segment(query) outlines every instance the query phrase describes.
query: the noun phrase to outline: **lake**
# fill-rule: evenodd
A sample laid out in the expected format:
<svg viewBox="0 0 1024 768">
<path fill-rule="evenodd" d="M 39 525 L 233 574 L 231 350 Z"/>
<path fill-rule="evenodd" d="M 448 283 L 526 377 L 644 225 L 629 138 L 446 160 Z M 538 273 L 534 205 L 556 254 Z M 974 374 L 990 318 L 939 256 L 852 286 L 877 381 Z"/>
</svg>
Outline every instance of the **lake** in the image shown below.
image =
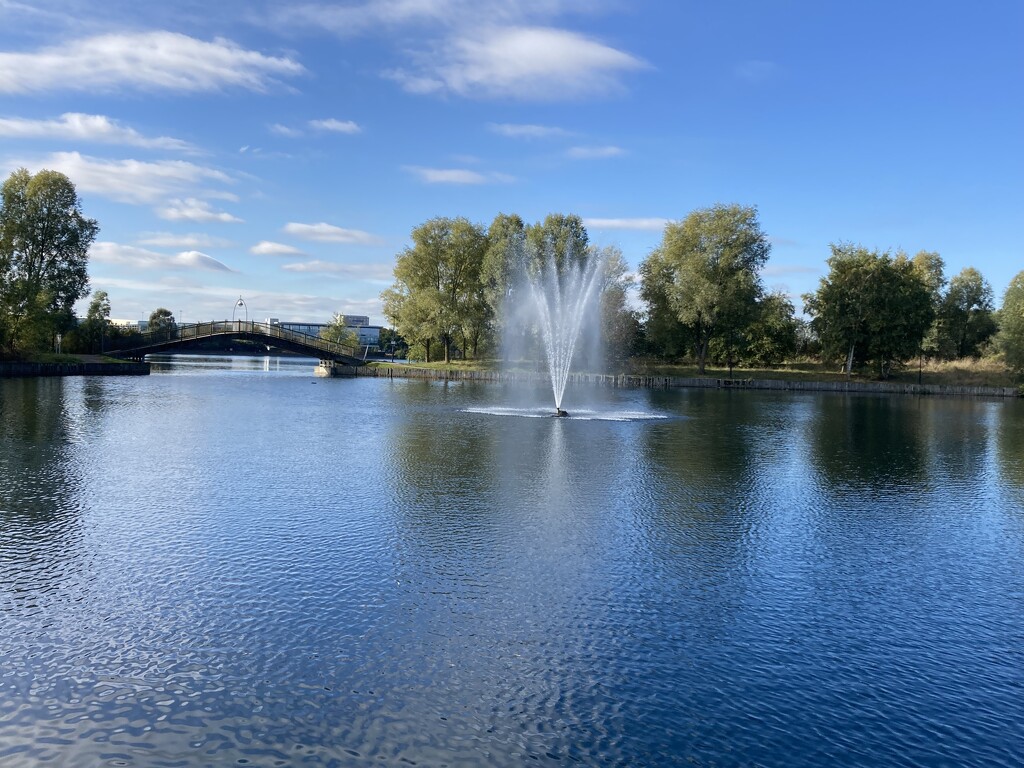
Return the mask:
<svg viewBox="0 0 1024 768">
<path fill-rule="evenodd" d="M 178 357 L 156 363 L 151 377 L 0 380 L 0 764 L 6 766 L 434 766 L 517 765 L 1017 766 L 1024 751 L 1024 402 L 718 390 L 568 389 L 564 403 L 572 418 L 549 419 L 551 391 L 527 386 L 378 379 L 316 379 L 309 360 Z"/>
</svg>

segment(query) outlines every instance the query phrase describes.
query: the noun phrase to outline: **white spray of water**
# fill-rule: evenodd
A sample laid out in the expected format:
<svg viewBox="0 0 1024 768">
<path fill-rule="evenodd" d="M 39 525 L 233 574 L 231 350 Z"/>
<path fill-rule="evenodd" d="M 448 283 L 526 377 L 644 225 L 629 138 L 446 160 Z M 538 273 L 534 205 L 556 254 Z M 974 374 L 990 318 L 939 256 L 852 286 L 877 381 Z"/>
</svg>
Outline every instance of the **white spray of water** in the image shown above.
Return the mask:
<svg viewBox="0 0 1024 768">
<path fill-rule="evenodd" d="M 593 301 L 599 296 L 603 259 L 595 249 L 583 263 L 568 256 L 560 273 L 550 252 L 545 267 L 527 278 L 528 291 L 536 317 L 546 357 L 553 392 L 556 411 L 560 410 L 574 355 L 584 320 Z"/>
</svg>

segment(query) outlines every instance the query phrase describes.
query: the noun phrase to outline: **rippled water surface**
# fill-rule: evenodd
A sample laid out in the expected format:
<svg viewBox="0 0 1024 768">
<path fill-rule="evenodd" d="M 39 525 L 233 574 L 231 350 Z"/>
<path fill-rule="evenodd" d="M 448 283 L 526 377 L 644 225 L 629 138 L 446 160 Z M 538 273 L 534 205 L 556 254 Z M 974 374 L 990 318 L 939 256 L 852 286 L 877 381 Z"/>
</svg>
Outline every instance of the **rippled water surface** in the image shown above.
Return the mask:
<svg viewBox="0 0 1024 768">
<path fill-rule="evenodd" d="M 882 765 L 1019 766 L 1024 749 L 1024 409 L 1020 402 L 744 392 L 571 389 L 565 398 L 569 419 L 542 418 L 551 392 L 489 384 L 312 378 L 312 362 L 189 358 L 157 366 L 151 377 L 0 380 L 0 766 L 397 765 Z"/>
</svg>

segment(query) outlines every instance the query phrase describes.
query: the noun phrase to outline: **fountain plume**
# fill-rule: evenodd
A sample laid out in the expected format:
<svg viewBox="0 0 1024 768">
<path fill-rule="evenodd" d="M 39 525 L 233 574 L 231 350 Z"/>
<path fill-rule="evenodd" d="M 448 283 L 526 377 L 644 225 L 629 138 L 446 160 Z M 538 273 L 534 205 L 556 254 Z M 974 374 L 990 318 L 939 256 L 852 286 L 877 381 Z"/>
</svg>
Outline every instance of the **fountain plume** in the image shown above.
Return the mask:
<svg viewBox="0 0 1024 768">
<path fill-rule="evenodd" d="M 532 260 L 532 268 L 528 269 L 526 277 L 527 292 L 543 346 L 552 387 L 556 416 L 568 415 L 562 408 L 562 402 L 578 341 L 586 318 L 600 292 L 600 280 L 603 264 L 602 254 L 595 249 L 589 251 L 584 259 L 575 258 L 573 254 L 567 253 L 559 266 L 555 259 L 553 249 L 548 247 L 544 258 Z"/>
</svg>

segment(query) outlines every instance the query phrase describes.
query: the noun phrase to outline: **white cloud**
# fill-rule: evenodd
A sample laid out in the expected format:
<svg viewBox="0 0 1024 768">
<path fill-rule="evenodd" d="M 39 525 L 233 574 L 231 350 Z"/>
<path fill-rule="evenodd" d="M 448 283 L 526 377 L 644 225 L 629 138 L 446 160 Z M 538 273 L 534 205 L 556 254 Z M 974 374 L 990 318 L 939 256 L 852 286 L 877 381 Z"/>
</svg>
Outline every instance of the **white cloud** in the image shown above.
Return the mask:
<svg viewBox="0 0 1024 768">
<path fill-rule="evenodd" d="M 196 249 L 203 248 L 227 248 L 233 245 L 232 241 L 199 233 L 191 234 L 177 234 L 161 232 L 145 233 L 136 241 L 141 245 L 146 245 L 158 247 Z"/>
<path fill-rule="evenodd" d="M 268 56 L 256 51 L 247 50 L 222 37 L 208 43 L 182 34 L 163 31 L 99 35 L 27 53 L 0 53 L 0 93 L 29 93 L 53 90 L 104 91 L 127 87 L 149 90 L 163 89 L 184 92 L 207 92 L 232 87 L 264 92 L 277 78 L 299 75 L 305 71 L 301 64 L 289 58 Z"/>
<path fill-rule="evenodd" d="M 319 130 L 347 134 L 355 134 L 361 132 L 361 128 L 358 124 L 351 120 L 345 121 L 331 118 L 327 119 L 313 120 L 309 122 L 310 127 Z"/>
<path fill-rule="evenodd" d="M 184 161 L 169 161 L 147 162 L 132 160 L 108 160 L 84 156 L 77 152 L 59 152 L 35 162 L 17 161 L 12 167 L 46 168 L 64 173 L 75 184 L 79 191 L 93 193 L 119 202 L 133 204 L 149 204 L 192 189 L 198 184 L 209 181 L 231 184 L 232 180 L 225 172 Z"/>
<path fill-rule="evenodd" d="M 100 263 L 146 269 L 184 269 L 231 272 L 235 271 L 221 262 L 199 251 L 191 250 L 172 255 L 167 255 L 140 248 L 107 241 L 95 242 L 90 249 L 90 258 Z"/>
<path fill-rule="evenodd" d="M 440 169 L 415 166 L 405 166 L 404 169 L 418 177 L 423 183 L 435 184 L 478 185 L 493 183 L 511 183 L 516 179 L 506 174 L 496 173 L 483 173 L 466 169 Z"/>
<path fill-rule="evenodd" d="M 551 18 L 567 12 L 591 12 L 606 4 L 603 0 L 489 0 L 485 3 L 478 0 L 370 0 L 362 3 L 336 4 L 329 5 L 321 3 L 289 4 L 273 16 L 274 23 L 313 27 L 330 31 L 340 36 L 348 37 L 389 28 L 407 26 L 448 28 L 457 26 L 474 27 L 485 25 L 521 23 L 530 19 Z"/>
<path fill-rule="evenodd" d="M 380 243 L 380 239 L 374 235 L 364 231 L 339 227 L 325 223 L 310 224 L 296 223 L 287 223 L 283 230 L 286 233 L 309 241 L 351 244 L 361 244 L 368 245 Z"/>
<path fill-rule="evenodd" d="M 113 144 L 151 149 L 182 151 L 194 151 L 194 147 L 185 141 L 168 137 L 146 137 L 129 127 L 123 126 L 113 119 L 105 116 L 76 113 L 63 113 L 58 120 L 34 120 L 19 118 L 0 118 L 0 138 L 52 139 L 82 141 Z"/>
<path fill-rule="evenodd" d="M 396 81 L 414 93 L 449 92 L 468 97 L 500 97 L 542 101 L 569 100 L 605 95 L 622 90 L 622 74 L 649 66 L 638 58 L 572 31 L 543 27 L 492 27 L 473 34 L 456 37 L 437 49 L 441 52 L 425 57 L 417 71 L 391 70 L 383 74 Z"/>
<path fill-rule="evenodd" d="M 183 221 L 234 223 L 239 223 L 243 220 L 224 211 L 215 211 L 207 202 L 194 198 L 172 200 L 166 205 L 156 210 L 160 218 L 173 221 Z"/>
<path fill-rule="evenodd" d="M 282 269 L 292 272 L 333 276 L 337 276 L 386 282 L 390 282 L 393 278 L 393 268 L 385 264 L 346 264 L 316 260 L 283 265 Z"/>
<path fill-rule="evenodd" d="M 589 228 L 600 230 L 627 230 L 650 231 L 662 231 L 669 220 L 667 218 L 584 218 L 584 225 Z"/>
<path fill-rule="evenodd" d="M 488 123 L 488 129 L 494 133 L 510 138 L 519 138 L 532 139 L 566 137 L 574 134 L 564 129 L 557 127 L 530 124 Z"/>
<path fill-rule="evenodd" d="M 250 248 L 250 252 L 257 255 L 287 256 L 292 255 L 301 255 L 302 251 L 292 246 L 284 244 L 268 241 L 261 241 Z"/>
<path fill-rule="evenodd" d="M 281 124 L 273 124 L 269 126 L 270 133 L 289 138 L 297 138 L 302 136 L 303 134 L 301 130 L 292 128 Z"/>
<path fill-rule="evenodd" d="M 579 146 L 571 148 L 566 152 L 567 156 L 573 159 L 606 159 L 621 156 L 625 154 L 625 150 L 616 146 L 608 145 L 606 146 Z"/>
</svg>

